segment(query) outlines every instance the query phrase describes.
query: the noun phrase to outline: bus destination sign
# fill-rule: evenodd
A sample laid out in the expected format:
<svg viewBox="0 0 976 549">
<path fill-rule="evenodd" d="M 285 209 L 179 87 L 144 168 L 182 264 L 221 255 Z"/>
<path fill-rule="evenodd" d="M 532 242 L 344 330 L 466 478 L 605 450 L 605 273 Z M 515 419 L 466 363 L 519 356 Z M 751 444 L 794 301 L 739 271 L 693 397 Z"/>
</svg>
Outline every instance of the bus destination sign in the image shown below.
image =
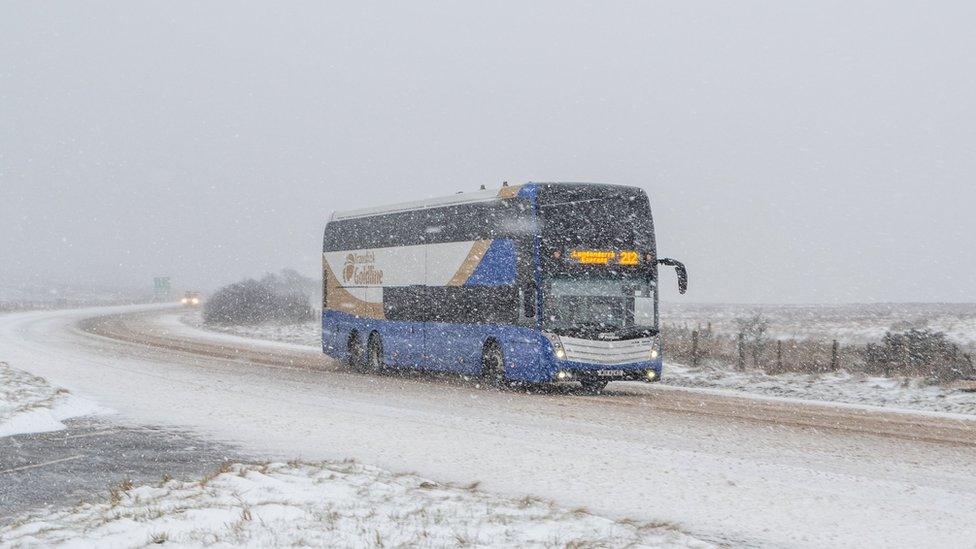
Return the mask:
<svg viewBox="0 0 976 549">
<path fill-rule="evenodd" d="M 607 265 L 611 263 L 622 265 L 630 266 L 639 264 L 639 256 L 638 252 L 631 250 L 616 251 L 608 250 L 572 250 L 569 254 L 569 258 L 581 264 L 598 264 Z"/>
</svg>

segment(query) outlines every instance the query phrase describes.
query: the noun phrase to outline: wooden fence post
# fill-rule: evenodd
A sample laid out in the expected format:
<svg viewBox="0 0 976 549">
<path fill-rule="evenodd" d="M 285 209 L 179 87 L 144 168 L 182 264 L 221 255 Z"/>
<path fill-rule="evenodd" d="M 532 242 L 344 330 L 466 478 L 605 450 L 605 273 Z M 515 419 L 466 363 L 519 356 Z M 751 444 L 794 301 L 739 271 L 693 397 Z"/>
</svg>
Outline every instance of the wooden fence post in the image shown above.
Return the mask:
<svg viewBox="0 0 976 549">
<path fill-rule="evenodd" d="M 831 358 L 830 367 L 831 371 L 836 371 L 838 368 L 838 359 L 839 345 L 837 339 L 833 340 Z"/>
<path fill-rule="evenodd" d="M 699 339 L 699 331 L 695 329 L 692 333 L 692 366 L 695 367 L 698 365 Z"/>
<path fill-rule="evenodd" d="M 783 371 L 782 360 L 782 340 L 778 339 L 777 340 L 776 359 L 777 373 L 781 373 Z"/>
<path fill-rule="evenodd" d="M 745 370 L 745 352 L 744 333 L 740 332 L 738 335 L 738 354 L 737 369 L 741 370 Z"/>
</svg>

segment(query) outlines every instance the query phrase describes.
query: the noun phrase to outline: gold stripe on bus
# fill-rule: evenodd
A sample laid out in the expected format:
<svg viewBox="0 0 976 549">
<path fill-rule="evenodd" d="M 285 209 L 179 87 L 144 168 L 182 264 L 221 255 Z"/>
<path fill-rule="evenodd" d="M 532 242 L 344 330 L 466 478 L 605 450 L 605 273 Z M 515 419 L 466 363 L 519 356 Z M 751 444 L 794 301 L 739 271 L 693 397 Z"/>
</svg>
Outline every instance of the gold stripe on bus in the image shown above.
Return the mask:
<svg viewBox="0 0 976 549">
<path fill-rule="evenodd" d="M 497 198 L 506 199 L 515 197 L 518 193 L 522 186 L 523 185 L 515 185 L 513 186 L 504 186 L 500 188 L 497 194 Z"/>
<path fill-rule="evenodd" d="M 465 258 L 457 271 L 446 284 L 446 286 L 461 286 L 468 280 L 482 260 L 490 245 L 493 240 L 478 240 L 473 243 L 471 249 Z"/>
</svg>

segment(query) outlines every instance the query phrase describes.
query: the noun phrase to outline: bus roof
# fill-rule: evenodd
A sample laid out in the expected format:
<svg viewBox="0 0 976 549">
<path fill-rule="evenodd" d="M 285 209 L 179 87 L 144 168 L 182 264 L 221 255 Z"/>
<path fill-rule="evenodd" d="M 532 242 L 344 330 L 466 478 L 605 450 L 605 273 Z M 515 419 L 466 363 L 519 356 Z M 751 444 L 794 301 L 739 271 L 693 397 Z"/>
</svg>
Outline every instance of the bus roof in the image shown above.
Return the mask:
<svg viewBox="0 0 976 549">
<path fill-rule="evenodd" d="M 491 189 L 480 190 L 473 192 L 459 192 L 453 195 L 438 197 L 374 207 L 349 210 L 332 213 L 331 220 L 342 220 L 408 211 L 426 209 L 444 206 L 490 201 L 516 196 L 522 185 L 515 185 Z"/>
<path fill-rule="evenodd" d="M 498 188 L 481 190 L 470 192 L 461 192 L 451 195 L 420 200 L 373 207 L 334 212 L 329 221 L 338 221 L 407 211 L 427 209 L 453 205 L 485 202 L 514 197 L 524 188 L 532 186 L 545 185 L 587 185 L 611 187 L 620 187 L 620 185 L 601 184 L 595 183 L 558 182 L 538 183 L 531 182 L 521 185 L 502 186 Z"/>
</svg>

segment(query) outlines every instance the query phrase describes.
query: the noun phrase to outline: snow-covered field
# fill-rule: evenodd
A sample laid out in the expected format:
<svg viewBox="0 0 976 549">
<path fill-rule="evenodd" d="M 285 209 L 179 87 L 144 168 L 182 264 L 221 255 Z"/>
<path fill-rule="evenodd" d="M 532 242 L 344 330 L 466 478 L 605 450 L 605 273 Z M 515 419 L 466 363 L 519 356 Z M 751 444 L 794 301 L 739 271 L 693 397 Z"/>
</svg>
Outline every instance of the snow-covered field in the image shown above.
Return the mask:
<svg viewBox="0 0 976 549">
<path fill-rule="evenodd" d="M 61 309 L 100 305 L 146 302 L 153 296 L 141 288 L 123 288 L 112 286 L 91 287 L 56 284 L 24 284 L 16 285 L 0 283 L 0 312 L 11 311 L 45 309 Z"/>
<path fill-rule="evenodd" d="M 65 389 L 53 387 L 42 378 L 21 370 L 13 368 L 4 362 L 0 362 L 0 437 L 30 432 L 46 432 L 59 430 L 64 428 L 62 421 L 70 418 L 108 412 L 104 408 L 84 399 L 75 396 Z"/>
<path fill-rule="evenodd" d="M 668 361 L 662 383 L 666 385 L 695 388 L 719 389 L 759 395 L 877 406 L 904 409 L 970 414 L 976 414 L 976 393 L 959 390 L 956 386 L 942 386 L 929 384 L 919 378 L 886 378 L 841 372 L 817 374 L 787 374 L 770 375 L 758 370 L 737 371 L 729 366 L 716 363 L 694 368 Z M 319 346 L 320 328 L 317 322 L 287 325 L 269 324 L 253 326 L 225 326 L 216 328 L 202 324 L 198 313 L 189 313 L 181 318 L 187 324 L 244 337 L 287 342 L 315 347 Z"/>
<path fill-rule="evenodd" d="M 976 392 L 968 392 L 958 389 L 955 385 L 945 386 L 928 384 L 921 378 L 885 378 L 841 371 L 830 373 L 806 374 L 789 373 L 770 375 L 758 370 L 737 371 L 724 365 L 706 365 L 696 368 L 668 362 L 662 384 L 674 386 L 725 390 L 770 396 L 866 405 L 911 410 L 917 410 L 976 415 Z"/>
<path fill-rule="evenodd" d="M 194 481 L 165 480 L 157 485 L 131 486 L 125 484 L 111 490 L 103 502 L 81 504 L 72 509 L 23 518 L 0 530 L 0 547 L 37 546 L 78 543 L 101 547 L 133 547 L 165 542 L 185 546 L 224 546 L 435 547 L 460 546 L 555 547 L 710 547 L 668 524 L 653 524 L 605 519 L 582 509 L 568 510 L 537 498 L 508 499 L 480 491 L 476 484 L 465 486 L 438 484 L 412 474 L 397 474 L 349 461 L 345 462 L 229 464 L 210 477 Z"/>
<path fill-rule="evenodd" d="M 769 334 L 775 338 L 838 340 L 843 343 L 867 343 L 879 341 L 887 331 L 901 331 L 911 328 L 923 328 L 946 333 L 948 337 L 960 345 L 976 347 L 976 304 L 942 304 L 938 303 L 900 304 L 790 305 L 769 305 L 665 303 L 662 307 L 662 321 L 666 324 L 691 327 L 711 325 L 719 333 L 733 334 L 737 332 L 736 319 L 746 318 L 758 312 L 769 320 Z"/>
</svg>

